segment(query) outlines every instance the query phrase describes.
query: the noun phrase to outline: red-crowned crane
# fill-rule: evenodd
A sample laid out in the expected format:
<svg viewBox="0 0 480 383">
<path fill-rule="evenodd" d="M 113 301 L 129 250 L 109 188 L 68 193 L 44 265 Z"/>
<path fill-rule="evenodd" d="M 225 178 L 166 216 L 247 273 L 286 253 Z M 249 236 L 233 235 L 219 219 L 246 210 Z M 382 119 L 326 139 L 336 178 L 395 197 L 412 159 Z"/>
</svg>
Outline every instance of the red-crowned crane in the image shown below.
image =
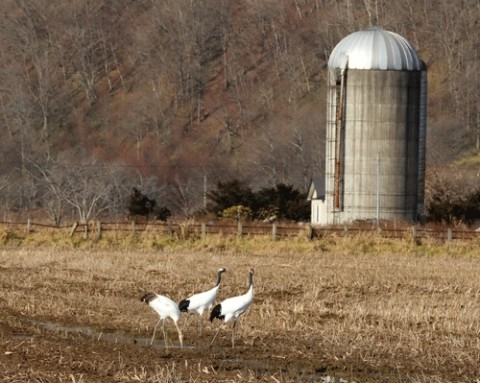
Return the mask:
<svg viewBox="0 0 480 383">
<path fill-rule="evenodd" d="M 253 298 L 253 279 L 254 271 L 252 268 L 249 272 L 249 286 L 247 291 L 245 294 L 238 296 L 229 298 L 216 305 L 211 312 L 210 317 L 211 323 L 216 318 L 223 320 L 222 325 L 218 328 L 216 333 L 209 346 L 213 344 L 221 328 L 225 324 L 231 320 L 233 320 L 232 331 L 232 348 L 234 348 L 235 327 L 238 320 L 246 311 L 252 302 Z"/>
<path fill-rule="evenodd" d="M 174 301 L 169 298 L 155 293 L 150 292 L 143 295 L 140 299 L 143 303 L 144 302 L 149 305 L 152 309 L 156 311 L 160 317 L 155 327 L 150 344 L 152 344 L 154 340 L 157 327 L 161 321 L 163 322 L 163 326 L 162 326 L 165 343 L 165 347 L 168 348 L 167 339 L 165 329 L 165 321 L 168 317 L 172 319 L 178 332 L 179 341 L 182 348 L 183 346 L 183 335 L 182 330 L 178 327 L 178 322 L 180 315 L 180 311 L 177 305 Z"/>
<path fill-rule="evenodd" d="M 217 295 L 220 285 L 222 274 L 227 270 L 224 268 L 220 268 L 217 272 L 217 281 L 214 287 L 207 291 L 192 295 L 192 296 L 183 300 L 179 304 L 179 308 L 181 312 L 197 312 L 200 316 L 200 335 L 204 334 L 203 333 L 203 314 L 205 309 L 209 309 L 212 307 Z"/>
</svg>

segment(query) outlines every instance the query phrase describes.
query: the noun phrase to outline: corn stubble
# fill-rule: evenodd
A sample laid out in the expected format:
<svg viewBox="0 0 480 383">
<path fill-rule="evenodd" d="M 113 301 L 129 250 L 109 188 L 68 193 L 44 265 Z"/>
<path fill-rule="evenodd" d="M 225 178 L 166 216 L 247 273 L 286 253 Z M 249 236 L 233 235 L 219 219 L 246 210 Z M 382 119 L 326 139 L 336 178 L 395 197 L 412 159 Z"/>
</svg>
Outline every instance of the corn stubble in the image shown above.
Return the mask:
<svg viewBox="0 0 480 383">
<path fill-rule="evenodd" d="M 149 337 L 157 318 L 137 300 L 144 291 L 154 291 L 177 300 L 212 284 L 218 267 L 227 267 L 218 300 L 246 291 L 248 268 L 255 268 L 255 300 L 237 328 L 236 348 L 252 357 L 256 353 L 263 364 L 269 365 L 260 376 L 247 365 L 228 380 L 238 382 L 254 377 L 261 381 L 301 381 L 300 377 L 291 377 L 281 368 L 290 361 L 309 370 L 324 366 L 327 371 L 352 381 L 471 382 L 480 378 L 477 368 L 480 363 L 480 289 L 478 244 L 434 244 L 414 245 L 404 240 L 386 241 L 373 238 L 356 237 L 348 239 L 271 241 L 256 238 L 200 240 L 166 248 L 161 251 L 125 249 L 82 249 L 28 248 L 0 250 L 0 307 L 9 326 L 15 327 L 18 321 L 45 321 L 92 328 L 97 332 L 92 337 L 101 338 L 101 334 L 123 334 L 132 337 Z M 203 360 L 196 361 L 194 348 L 182 351 L 182 362 L 168 362 L 162 369 L 157 365 L 134 365 L 112 361 L 110 367 L 118 381 L 166 381 L 175 382 L 221 380 L 220 367 L 214 368 Z M 205 346 L 211 340 L 197 337 L 196 317 L 190 317 L 184 331 L 186 344 L 199 347 L 199 352 L 205 353 Z M 15 346 L 3 335 L 0 339 L 6 351 Z M 223 346 L 229 345 L 230 326 L 223 334 Z M 205 337 L 214 333 L 215 327 L 209 324 Z M 171 342 L 174 338 L 173 327 L 167 325 Z M 37 329 L 38 333 L 45 334 L 45 329 Z M 45 373 L 38 370 L 38 379 Z M 13 371 L 10 381 L 16 381 Z M 278 365 L 278 372 L 270 366 Z"/>
</svg>

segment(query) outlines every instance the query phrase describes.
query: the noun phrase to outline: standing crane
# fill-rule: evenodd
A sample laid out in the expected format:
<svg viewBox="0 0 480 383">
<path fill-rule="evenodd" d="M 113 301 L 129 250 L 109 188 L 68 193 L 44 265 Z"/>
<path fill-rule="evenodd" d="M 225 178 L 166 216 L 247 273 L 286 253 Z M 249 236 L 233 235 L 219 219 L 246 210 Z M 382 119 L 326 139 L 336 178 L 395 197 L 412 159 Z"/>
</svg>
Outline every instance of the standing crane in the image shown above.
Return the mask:
<svg viewBox="0 0 480 383">
<path fill-rule="evenodd" d="M 216 318 L 223 320 L 222 325 L 218 328 L 216 333 L 209 346 L 213 344 L 220 330 L 225 324 L 231 320 L 233 321 L 232 330 L 232 348 L 234 348 L 234 344 L 235 328 L 238 320 L 246 311 L 252 302 L 253 300 L 253 277 L 254 271 L 252 268 L 249 272 L 249 286 L 247 292 L 242 295 L 228 298 L 215 306 L 211 312 L 210 317 L 211 323 Z"/>
<path fill-rule="evenodd" d="M 175 325 L 178 332 L 179 341 L 182 348 L 183 346 L 183 335 L 182 330 L 178 327 L 178 322 L 180 315 L 180 311 L 177 305 L 174 301 L 169 298 L 155 293 L 150 292 L 143 295 L 140 299 L 143 303 L 144 302 L 149 305 L 152 309 L 156 311 L 160 317 L 154 329 L 150 344 L 152 344 L 154 340 L 157 327 L 161 321 L 163 322 L 163 326 L 162 326 L 165 343 L 165 347 L 168 348 L 167 338 L 165 330 L 165 321 L 167 318 L 171 318 Z"/>
<path fill-rule="evenodd" d="M 224 268 L 220 268 L 217 272 L 217 281 L 214 287 L 209 290 L 196 294 L 195 294 L 190 297 L 183 300 L 179 303 L 179 310 L 182 312 L 197 312 L 200 316 L 200 335 L 204 334 L 203 333 L 203 314 L 205 309 L 209 309 L 212 307 L 217 295 L 220 285 L 222 274 L 227 270 Z"/>
</svg>

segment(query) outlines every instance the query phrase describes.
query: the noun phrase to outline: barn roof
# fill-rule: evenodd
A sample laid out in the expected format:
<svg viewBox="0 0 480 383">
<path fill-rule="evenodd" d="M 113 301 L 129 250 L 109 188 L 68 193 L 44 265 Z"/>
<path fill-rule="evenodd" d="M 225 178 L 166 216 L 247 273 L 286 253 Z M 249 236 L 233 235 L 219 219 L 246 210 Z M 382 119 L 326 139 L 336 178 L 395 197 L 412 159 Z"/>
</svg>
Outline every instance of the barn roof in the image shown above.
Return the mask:
<svg viewBox="0 0 480 383">
<path fill-rule="evenodd" d="M 325 193 L 325 178 L 321 176 L 313 176 L 310 185 L 307 197 L 307 200 L 310 201 L 313 199 L 324 199 Z"/>
</svg>

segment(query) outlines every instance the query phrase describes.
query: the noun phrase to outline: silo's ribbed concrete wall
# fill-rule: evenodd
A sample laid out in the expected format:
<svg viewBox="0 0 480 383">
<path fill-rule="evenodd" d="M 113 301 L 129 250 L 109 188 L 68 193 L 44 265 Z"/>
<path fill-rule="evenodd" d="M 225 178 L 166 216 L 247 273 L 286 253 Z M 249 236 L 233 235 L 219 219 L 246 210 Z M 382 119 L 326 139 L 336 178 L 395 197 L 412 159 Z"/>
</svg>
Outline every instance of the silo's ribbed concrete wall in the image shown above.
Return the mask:
<svg viewBox="0 0 480 383">
<path fill-rule="evenodd" d="M 376 70 L 364 70 L 346 69 L 340 83 L 338 69 L 330 69 L 329 74 L 329 91 L 327 103 L 326 192 L 325 202 L 326 212 L 323 223 L 328 224 L 367 219 L 414 220 L 422 213 L 425 157 L 425 114 L 426 92 L 426 72 L 418 71 Z"/>
</svg>

